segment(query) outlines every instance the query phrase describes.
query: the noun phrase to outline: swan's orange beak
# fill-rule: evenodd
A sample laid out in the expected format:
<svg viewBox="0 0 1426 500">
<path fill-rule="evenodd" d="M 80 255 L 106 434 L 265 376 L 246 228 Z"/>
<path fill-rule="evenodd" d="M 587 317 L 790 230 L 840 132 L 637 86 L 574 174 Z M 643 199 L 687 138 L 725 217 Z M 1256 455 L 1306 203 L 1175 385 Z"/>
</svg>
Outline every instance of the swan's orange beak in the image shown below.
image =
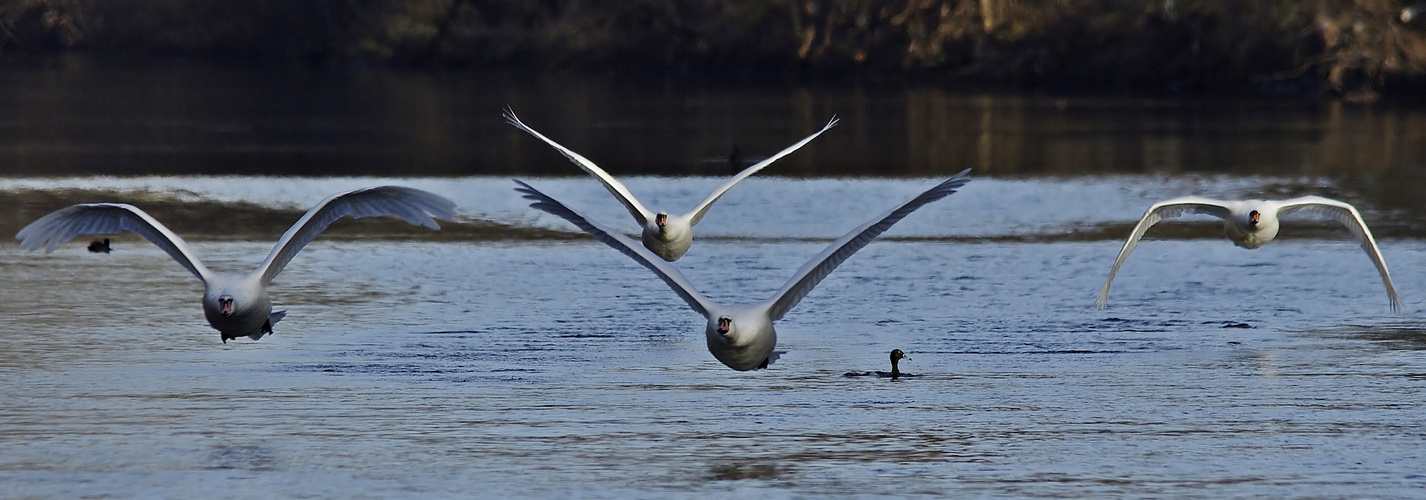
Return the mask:
<svg viewBox="0 0 1426 500">
<path fill-rule="evenodd" d="M 667 221 L 667 215 L 662 213 L 656 215 L 656 219 L 655 222 L 658 227 L 662 228 L 666 227 Z"/>
<path fill-rule="evenodd" d="M 1251 211 L 1249 218 L 1250 224 L 1256 226 L 1260 222 L 1260 218 L 1261 214 L 1257 211 Z"/>
<path fill-rule="evenodd" d="M 719 334 L 726 334 L 730 331 L 731 321 L 729 318 L 724 317 L 719 319 L 718 324 L 717 330 Z"/>
<path fill-rule="evenodd" d="M 222 297 L 219 299 L 220 307 L 220 313 L 224 316 L 231 316 L 234 310 L 233 301 L 232 297 Z"/>
</svg>

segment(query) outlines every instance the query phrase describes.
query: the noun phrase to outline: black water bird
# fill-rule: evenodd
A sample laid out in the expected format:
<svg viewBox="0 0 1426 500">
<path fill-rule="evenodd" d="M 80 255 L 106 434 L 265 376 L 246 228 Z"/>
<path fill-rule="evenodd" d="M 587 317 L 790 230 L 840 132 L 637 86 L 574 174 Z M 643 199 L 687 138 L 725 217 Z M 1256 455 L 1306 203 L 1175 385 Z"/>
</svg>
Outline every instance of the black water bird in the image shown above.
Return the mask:
<svg viewBox="0 0 1426 500">
<path fill-rule="evenodd" d="M 843 375 L 845 377 L 851 377 L 876 376 L 882 378 L 889 378 L 896 379 L 904 377 L 915 377 L 919 375 L 899 372 L 898 362 L 903 359 L 908 360 L 912 359 L 899 349 L 893 349 L 890 354 L 891 372 L 882 371 L 868 372 L 848 372 Z"/>
<path fill-rule="evenodd" d="M 107 254 L 112 252 L 109 238 L 103 238 L 105 239 L 92 241 L 87 248 L 89 252 L 96 253 L 103 253 Z"/>
</svg>

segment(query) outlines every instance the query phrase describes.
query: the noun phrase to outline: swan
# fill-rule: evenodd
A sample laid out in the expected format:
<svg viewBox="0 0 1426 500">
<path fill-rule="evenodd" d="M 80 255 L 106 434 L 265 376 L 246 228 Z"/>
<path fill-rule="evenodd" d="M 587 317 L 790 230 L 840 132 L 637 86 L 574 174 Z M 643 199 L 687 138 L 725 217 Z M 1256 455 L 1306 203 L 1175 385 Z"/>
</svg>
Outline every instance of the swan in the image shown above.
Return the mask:
<svg viewBox="0 0 1426 500">
<path fill-rule="evenodd" d="M 272 331 L 272 326 L 285 316 L 285 311 L 274 312 L 266 288 L 299 251 L 336 220 L 349 215 L 355 218 L 393 214 L 411 224 L 438 230 L 438 225 L 431 216 L 453 221 L 455 204 L 446 198 L 416 189 L 394 186 L 381 186 L 354 190 L 332 195 L 318 203 L 284 233 L 270 253 L 257 269 L 245 275 L 218 274 L 209 270 L 182 239 L 148 214 L 135 206 L 119 203 L 76 204 L 45 215 L 20 230 L 16 236 L 23 250 L 45 249 L 45 253 L 51 253 L 61 244 L 83 234 L 116 234 L 126 230 L 136 233 L 156 245 L 203 282 L 205 289 L 201 302 L 207 322 L 219 331 L 223 342 L 245 336 L 255 341 Z"/>
<path fill-rule="evenodd" d="M 1225 236 L 1237 246 L 1248 249 L 1256 249 L 1273 240 L 1279 232 L 1279 216 L 1299 211 L 1316 212 L 1330 217 L 1341 223 L 1354 235 L 1377 269 L 1386 288 L 1392 311 L 1398 311 L 1402 306 L 1402 302 L 1391 280 L 1387 267 L 1370 231 L 1355 207 L 1347 203 L 1317 196 L 1307 196 L 1284 200 L 1262 200 L 1224 201 L 1192 196 L 1162 201 L 1151 205 L 1137 224 L 1122 248 L 1096 300 L 1096 305 L 1101 309 L 1106 307 L 1110 286 L 1117 271 L 1148 229 L 1163 219 L 1189 214 L 1211 215 L 1223 219 Z"/>
<path fill-rule="evenodd" d="M 950 195 L 969 181 L 968 169 L 926 191 L 907 202 L 845 234 L 800 268 L 785 285 L 770 298 L 762 302 L 743 305 L 725 305 L 716 303 L 697 290 L 677 268 L 665 262 L 624 235 L 586 218 L 522 181 L 515 181 L 526 199 L 534 200 L 532 207 L 563 218 L 612 248 L 619 251 L 655 273 L 695 311 L 705 316 L 707 347 L 716 359 L 734 370 L 743 371 L 765 368 L 777 359 L 778 353 L 774 352 L 777 337 L 772 324 L 782 317 L 840 264 L 906 216 L 926 204 Z"/>
<path fill-rule="evenodd" d="M 870 376 L 874 375 L 881 378 L 888 378 L 897 379 L 903 377 L 917 377 L 918 375 L 899 372 L 898 362 L 903 359 L 908 360 L 912 359 L 899 349 L 893 349 L 890 354 L 890 362 L 892 368 L 890 372 L 879 371 L 871 372 L 849 372 L 842 375 L 845 377 L 857 377 Z"/>
<path fill-rule="evenodd" d="M 700 221 L 712 204 L 737 183 L 761 170 L 782 157 L 795 151 L 838 123 L 835 117 L 822 129 L 774 155 L 743 170 L 716 188 L 691 211 L 681 215 L 661 211 L 654 213 L 643 206 L 628 190 L 623 184 L 589 160 L 550 139 L 521 122 L 511 109 L 507 109 L 502 115 L 510 124 L 540 139 L 553 147 L 585 171 L 600 180 L 609 192 L 622 203 L 642 228 L 642 241 L 644 246 L 666 261 L 673 262 L 683 256 L 691 246 L 693 240 L 692 227 Z"/>
</svg>

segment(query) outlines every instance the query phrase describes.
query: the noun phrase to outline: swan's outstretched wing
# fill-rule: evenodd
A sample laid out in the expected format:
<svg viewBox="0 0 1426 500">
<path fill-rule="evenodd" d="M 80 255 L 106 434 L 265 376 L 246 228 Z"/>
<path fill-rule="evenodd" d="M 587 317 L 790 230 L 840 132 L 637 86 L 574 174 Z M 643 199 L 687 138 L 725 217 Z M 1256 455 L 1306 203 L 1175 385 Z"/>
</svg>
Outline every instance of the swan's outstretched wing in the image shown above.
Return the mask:
<svg viewBox="0 0 1426 500">
<path fill-rule="evenodd" d="M 193 274 L 206 283 L 212 275 L 182 239 L 142 210 L 131 205 L 118 203 L 75 204 L 39 218 L 15 234 L 23 250 L 35 250 L 44 248 L 46 253 L 54 251 L 58 245 L 69 241 L 80 235 L 93 234 L 116 234 L 127 230 L 140 235 L 164 251 Z"/>
<path fill-rule="evenodd" d="M 645 226 L 648 220 L 654 217 L 653 213 L 647 209 L 631 194 L 623 184 L 589 160 L 550 139 L 524 124 L 518 119 L 512 110 L 507 108 L 502 116 L 512 125 L 540 139 L 557 150 L 583 170 L 601 181 L 609 192 L 625 206 L 641 227 Z"/>
<path fill-rule="evenodd" d="M 446 198 L 422 190 L 396 186 L 381 186 L 354 190 L 332 195 L 318 203 L 286 231 L 262 264 L 255 272 L 261 274 L 261 283 L 268 284 L 280 273 L 288 262 L 307 244 L 338 219 L 349 215 L 356 219 L 365 217 L 390 215 L 399 217 L 409 224 L 422 226 L 439 231 L 439 226 L 432 217 L 453 221 L 455 204 Z"/>
<path fill-rule="evenodd" d="M 797 150 L 818 136 L 838 123 L 838 119 L 834 117 L 823 128 L 789 147 L 766 159 L 745 169 L 734 176 L 714 190 L 687 215 L 690 219 L 690 225 L 696 225 L 711 206 L 715 202 L 728 190 L 742 180 L 750 176 L 771 164 L 775 161 Z"/>
<path fill-rule="evenodd" d="M 970 181 L 968 169 L 926 191 L 898 207 L 858 227 L 835 241 L 796 272 L 782 288 L 767 301 L 770 318 L 778 321 L 821 281 L 844 261 L 902 219 L 922 206 L 950 195 Z"/>
<path fill-rule="evenodd" d="M 1202 214 L 1226 218 L 1230 216 L 1230 210 L 1222 201 L 1199 197 L 1188 196 L 1154 203 L 1145 213 L 1134 229 L 1121 250 L 1108 276 L 1095 301 L 1097 308 L 1107 307 L 1107 299 L 1111 283 L 1120 267 L 1149 228 L 1165 218 L 1173 218 L 1188 214 Z"/>
<path fill-rule="evenodd" d="M 1379 272 L 1388 294 L 1392 311 L 1399 311 L 1403 304 L 1391 280 L 1387 266 L 1370 231 L 1358 211 L 1351 204 L 1317 196 L 1306 196 L 1283 201 L 1279 210 L 1280 215 L 1299 211 L 1314 212 L 1329 216 L 1342 224 L 1355 236 L 1361 247 L 1368 255 Z"/>
<path fill-rule="evenodd" d="M 570 209 L 558 201 L 542 193 L 520 180 L 514 181 L 522 187 L 516 189 L 523 197 L 535 201 L 529 206 L 565 219 L 600 241 L 624 254 L 655 273 L 694 310 L 706 317 L 715 305 L 692 285 L 677 269 L 636 242 L 625 236 L 588 219 Z"/>
</svg>

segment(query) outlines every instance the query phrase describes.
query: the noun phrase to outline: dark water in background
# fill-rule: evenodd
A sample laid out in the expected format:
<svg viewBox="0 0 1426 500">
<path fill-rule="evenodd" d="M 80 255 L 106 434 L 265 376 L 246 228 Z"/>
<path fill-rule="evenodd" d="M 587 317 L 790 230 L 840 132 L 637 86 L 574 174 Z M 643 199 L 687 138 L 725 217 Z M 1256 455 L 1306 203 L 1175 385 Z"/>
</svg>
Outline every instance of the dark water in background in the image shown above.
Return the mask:
<svg viewBox="0 0 1426 500">
<path fill-rule="evenodd" d="M 181 229 L 212 268 L 233 272 L 253 267 L 300 212 L 326 194 L 365 185 L 399 182 L 452 197 L 462 219 L 434 237 L 420 229 L 341 222 L 301 253 L 273 285 L 274 301 L 291 312 L 263 341 L 221 343 L 201 319 L 199 283 L 152 245 L 124 236 L 110 255 L 88 254 L 80 241 L 44 256 L 0 240 L 0 497 L 588 496 L 609 497 L 1005 496 L 1412 497 L 1426 486 L 1420 467 L 1426 436 L 1426 336 L 1420 326 L 1426 250 L 1420 177 L 1425 124 L 1420 110 L 1327 103 L 958 96 L 931 89 L 729 89 L 548 77 L 237 71 L 172 67 L 129 72 L 79 66 L 74 70 L 0 72 L 0 223 L 8 232 L 56 206 L 108 199 L 134 201 Z M 648 272 L 589 238 L 548 236 L 570 226 L 531 212 L 511 190 L 510 176 L 567 176 L 529 179 L 542 190 L 615 227 L 632 227 L 621 206 L 556 153 L 499 120 L 507 102 L 531 125 L 620 174 L 722 175 L 731 144 L 750 156 L 775 152 L 839 115 L 841 126 L 728 193 L 698 227 L 700 239 L 678 266 L 715 301 L 763 299 L 829 240 L 966 165 L 978 176 L 964 191 L 917 212 L 832 274 L 777 326 L 784 357 L 765 372 L 733 373 L 706 353 L 699 318 Z M 1121 269 L 1107 310 L 1092 309 L 1092 299 L 1131 225 L 1152 201 L 1189 193 L 1226 197 L 1328 195 L 1356 202 L 1378 235 L 1407 308 L 1394 316 L 1369 261 L 1343 231 L 1310 219 L 1287 222 L 1279 241 L 1253 252 L 1232 247 L 1208 223 L 1160 224 Z M 627 186 L 649 204 L 681 209 L 699 200 L 718 178 L 630 176 Z M 842 378 L 842 372 L 882 369 L 892 347 L 913 356 L 902 368 L 924 376 L 897 382 Z M 252 174 L 341 175 L 276 179 Z"/>
<path fill-rule="evenodd" d="M 1213 172 L 1243 174 L 1367 176 L 1419 180 L 1426 165 L 1426 107 L 1396 103 L 1363 105 L 1317 100 L 1098 98 L 953 93 L 939 88 L 861 85 L 795 87 L 720 84 L 565 74 L 534 77 L 503 73 L 424 73 L 216 67 L 198 63 L 121 65 L 78 59 L 52 69 L 6 68 L 0 72 L 0 175 L 142 175 L 167 174 L 440 176 L 571 173 L 545 146 L 502 122 L 499 112 L 509 104 L 528 124 L 620 175 L 722 175 L 734 146 L 749 159 L 770 154 L 819 128 L 835 114 L 843 120 L 837 129 L 775 166 L 769 173 L 788 176 L 940 176 L 973 166 L 980 174 L 1010 175 Z"/>
</svg>

